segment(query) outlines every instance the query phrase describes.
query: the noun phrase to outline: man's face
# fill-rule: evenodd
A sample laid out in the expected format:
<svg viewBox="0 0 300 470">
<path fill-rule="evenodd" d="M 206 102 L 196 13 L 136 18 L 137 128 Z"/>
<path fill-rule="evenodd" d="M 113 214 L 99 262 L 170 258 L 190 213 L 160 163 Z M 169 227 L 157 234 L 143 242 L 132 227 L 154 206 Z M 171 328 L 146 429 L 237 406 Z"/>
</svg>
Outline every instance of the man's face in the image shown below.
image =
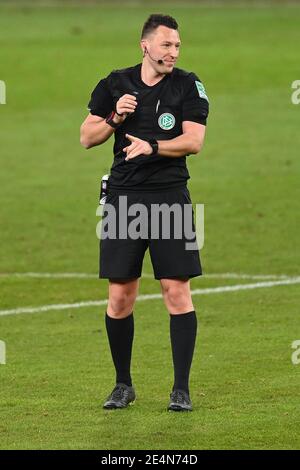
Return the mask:
<svg viewBox="0 0 300 470">
<path fill-rule="evenodd" d="M 164 63 L 160 65 L 152 60 L 146 55 L 147 59 L 151 62 L 151 64 L 155 70 L 159 73 L 171 73 L 174 67 L 176 61 L 179 55 L 180 41 L 179 34 L 177 30 L 171 29 L 165 26 L 159 26 L 156 30 L 151 33 L 148 37 L 141 42 L 143 48 L 147 48 L 148 51 L 152 58 L 156 60 L 163 59 Z"/>
</svg>

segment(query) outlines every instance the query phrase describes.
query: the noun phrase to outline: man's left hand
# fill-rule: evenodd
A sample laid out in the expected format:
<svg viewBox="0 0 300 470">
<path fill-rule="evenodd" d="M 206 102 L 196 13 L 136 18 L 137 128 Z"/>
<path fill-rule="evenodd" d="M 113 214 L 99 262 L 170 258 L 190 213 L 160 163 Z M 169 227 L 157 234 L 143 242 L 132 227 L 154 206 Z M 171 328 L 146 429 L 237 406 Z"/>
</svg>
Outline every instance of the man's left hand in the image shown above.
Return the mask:
<svg viewBox="0 0 300 470">
<path fill-rule="evenodd" d="M 127 155 L 125 158 L 126 162 L 127 161 L 136 157 L 140 155 L 151 155 L 153 152 L 151 145 L 148 142 L 128 134 L 124 135 L 129 141 L 130 139 L 131 144 L 123 149 L 123 150 Z"/>
</svg>

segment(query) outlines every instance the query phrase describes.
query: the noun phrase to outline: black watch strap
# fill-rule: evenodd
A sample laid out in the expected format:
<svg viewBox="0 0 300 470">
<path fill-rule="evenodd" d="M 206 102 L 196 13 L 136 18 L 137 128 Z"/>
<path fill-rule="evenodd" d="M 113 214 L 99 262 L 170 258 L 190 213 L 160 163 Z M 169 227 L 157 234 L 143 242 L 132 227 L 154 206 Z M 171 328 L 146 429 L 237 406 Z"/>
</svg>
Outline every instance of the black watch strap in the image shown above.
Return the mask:
<svg viewBox="0 0 300 470">
<path fill-rule="evenodd" d="M 150 145 L 152 149 L 152 154 L 150 155 L 156 155 L 158 152 L 158 143 L 156 139 L 149 139 L 148 142 Z"/>
<path fill-rule="evenodd" d="M 106 117 L 106 123 L 108 124 L 115 129 L 119 127 L 121 125 L 117 123 L 116 124 L 113 120 L 113 116 L 114 117 L 116 113 L 117 112 L 113 111 Z"/>
</svg>

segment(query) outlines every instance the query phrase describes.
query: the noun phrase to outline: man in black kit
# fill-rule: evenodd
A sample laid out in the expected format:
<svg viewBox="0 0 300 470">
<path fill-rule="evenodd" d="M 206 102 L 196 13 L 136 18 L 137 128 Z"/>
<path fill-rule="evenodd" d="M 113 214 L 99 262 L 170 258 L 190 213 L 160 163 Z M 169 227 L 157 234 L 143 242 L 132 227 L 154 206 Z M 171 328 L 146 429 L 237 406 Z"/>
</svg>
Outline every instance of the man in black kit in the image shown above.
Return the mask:
<svg viewBox="0 0 300 470">
<path fill-rule="evenodd" d="M 115 70 L 99 82 L 92 93 L 88 107 L 91 112 L 81 126 L 81 144 L 87 149 L 105 142 L 111 135 L 115 134 L 114 159 L 109 179 L 109 189 L 105 207 L 110 204 L 115 208 L 117 216 L 125 217 L 120 208 L 121 196 L 126 198 L 128 208 L 141 203 L 149 212 L 142 227 L 149 227 L 148 236 L 139 238 L 122 236 L 101 238 L 100 247 L 100 277 L 109 279 L 109 298 L 105 320 L 112 357 L 116 371 L 116 385 L 104 405 L 105 409 L 124 408 L 135 401 L 135 392 L 131 382 L 130 365 L 134 330 L 133 309 L 137 295 L 145 250 L 149 248 L 155 278 L 160 280 L 164 302 L 170 314 L 170 332 L 174 372 L 174 382 L 168 407 L 169 411 L 192 411 L 192 405 L 189 394 L 189 376 L 194 350 L 197 328 L 197 320 L 191 296 L 189 279 L 202 274 L 198 249 L 186 249 L 187 239 L 184 232 L 179 240 L 174 234 L 175 228 L 167 240 L 159 229 L 159 237 L 150 237 L 151 219 L 150 208 L 154 205 L 167 204 L 169 208 L 174 204 L 192 206 L 187 184 L 189 177 L 185 156 L 198 153 L 203 145 L 209 105 L 204 87 L 196 74 L 174 67 L 179 54 L 180 40 L 177 22 L 171 16 L 156 14 L 150 16 L 143 27 L 140 45 L 143 53 L 142 63 L 122 70 Z M 190 218 L 190 228 L 194 229 L 194 220 Z M 130 214 L 127 219 L 127 225 L 132 218 Z"/>
</svg>

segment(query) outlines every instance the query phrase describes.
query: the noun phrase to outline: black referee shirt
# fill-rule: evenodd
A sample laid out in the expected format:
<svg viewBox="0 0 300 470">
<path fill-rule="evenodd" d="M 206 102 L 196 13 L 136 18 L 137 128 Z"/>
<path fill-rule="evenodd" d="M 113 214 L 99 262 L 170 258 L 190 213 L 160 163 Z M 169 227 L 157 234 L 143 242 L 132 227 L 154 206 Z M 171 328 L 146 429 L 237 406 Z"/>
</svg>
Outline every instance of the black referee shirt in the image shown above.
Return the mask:
<svg viewBox="0 0 300 470">
<path fill-rule="evenodd" d="M 98 83 L 92 93 L 88 108 L 91 114 L 105 118 L 111 111 L 115 109 L 116 103 L 122 95 L 127 94 L 135 95 L 137 99 L 137 106 L 135 112 L 127 117 L 123 124 L 115 130 L 114 159 L 110 175 L 110 188 L 117 189 L 136 190 L 141 191 L 150 190 L 159 190 L 167 188 L 183 187 L 190 178 L 186 164 L 186 156 L 173 158 L 161 156 L 149 156 L 141 155 L 129 161 L 125 161 L 126 154 L 121 150 L 131 143 L 125 137 L 126 133 L 145 140 L 152 138 L 159 140 L 167 140 L 172 139 L 182 134 L 182 121 L 193 121 L 205 125 L 209 110 L 208 100 L 203 85 L 196 75 L 178 68 L 174 68 L 171 74 L 166 74 L 161 81 L 152 86 L 146 85 L 141 78 L 141 63 L 136 66 L 112 72 Z"/>
</svg>

